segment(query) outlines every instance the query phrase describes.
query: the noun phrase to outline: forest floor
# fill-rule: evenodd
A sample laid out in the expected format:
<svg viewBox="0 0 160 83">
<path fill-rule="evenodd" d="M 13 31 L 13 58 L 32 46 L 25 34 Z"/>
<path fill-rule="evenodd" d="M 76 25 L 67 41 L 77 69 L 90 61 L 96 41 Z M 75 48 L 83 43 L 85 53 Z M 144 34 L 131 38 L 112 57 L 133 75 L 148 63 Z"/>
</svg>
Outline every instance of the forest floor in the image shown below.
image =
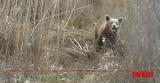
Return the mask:
<svg viewBox="0 0 160 83">
<path fill-rule="evenodd" d="M 10 73 L 5 76 L 10 78 L 9 79 L 11 79 L 7 82 L 18 83 L 16 82 L 25 83 L 36 83 L 34 82 L 43 83 L 99 83 L 97 82 L 104 83 L 110 83 L 115 82 L 123 78 L 127 77 L 131 78 L 131 76 L 130 72 L 117 72 L 116 73 L 116 69 L 119 70 L 126 70 L 129 68 L 129 64 L 126 63 L 128 63 L 127 56 L 123 55 L 116 55 L 115 57 L 114 51 L 110 49 L 105 50 L 103 53 L 99 53 L 95 52 L 94 47 L 94 35 L 93 37 L 94 32 L 94 28 L 91 28 L 87 30 L 82 29 L 78 29 L 68 28 L 69 29 L 65 29 L 65 37 L 63 46 L 58 47 L 60 48 L 54 48 L 57 46 L 52 46 L 48 45 L 48 47 L 45 46 L 43 52 L 44 50 L 44 54 L 43 59 L 39 64 L 41 65 L 37 66 L 19 66 L 19 68 L 13 67 L 10 69 L 15 69 L 13 68 L 25 70 L 28 69 L 36 69 L 41 70 L 45 69 L 49 70 L 53 69 L 64 70 L 70 69 L 77 70 L 87 69 L 102 70 L 115 70 L 115 71 L 111 72 L 61 72 L 57 73 L 51 72 L 31 72 L 33 73 L 25 72 L 17 72 L 13 74 Z M 56 35 L 54 35 L 57 31 L 53 29 L 52 28 L 49 32 L 48 40 L 51 41 L 56 38 Z M 118 49 L 122 49 L 122 45 L 119 45 Z M 5 80 L 8 80 L 6 77 Z M 48 63 L 47 65 L 46 67 L 46 63 Z M 122 50 L 117 50 L 120 51 Z"/>
</svg>

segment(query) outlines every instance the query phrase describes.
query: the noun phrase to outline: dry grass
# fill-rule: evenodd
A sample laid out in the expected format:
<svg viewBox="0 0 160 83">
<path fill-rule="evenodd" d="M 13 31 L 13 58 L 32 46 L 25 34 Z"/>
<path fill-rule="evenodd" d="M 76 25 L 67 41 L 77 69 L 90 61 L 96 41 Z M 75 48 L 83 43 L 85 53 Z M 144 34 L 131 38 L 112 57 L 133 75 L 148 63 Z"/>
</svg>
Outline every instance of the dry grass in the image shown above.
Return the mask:
<svg viewBox="0 0 160 83">
<path fill-rule="evenodd" d="M 45 1 L 41 0 L 37 1 L 29 1 L 31 0 L 25 1 L 18 1 L 20 0 L 13 1 L 9 0 L 5 1 L 2 0 L 1 3 L 1 18 L 0 16 L 1 21 L 1 25 L 0 29 L 1 33 L 0 32 L 1 40 L 1 45 L 0 43 L 1 50 L 1 54 L 4 55 L 3 59 L 9 59 L 5 62 L 12 61 L 17 61 L 16 57 L 17 58 L 19 58 L 19 62 L 15 62 L 17 65 L 20 64 L 26 65 L 26 62 L 30 62 L 31 64 L 37 66 L 42 64 L 38 64 L 42 62 L 43 62 L 43 58 L 46 54 L 46 50 L 49 49 L 56 52 L 53 53 L 59 53 L 57 49 L 65 47 L 67 47 L 69 41 L 66 39 L 72 38 L 72 35 L 74 35 L 74 32 L 66 30 L 70 27 L 68 27 L 68 23 L 73 24 L 70 23 L 73 18 L 77 18 L 75 17 L 78 16 L 77 11 L 84 10 L 92 5 L 93 4 L 78 5 L 76 4 L 85 2 L 86 1 L 69 0 L 65 2 L 68 4 L 63 4 L 61 0 L 55 0 L 51 1 L 49 0 Z M 6 64 L 10 65 L 12 65 L 15 63 L 13 62 L 11 62 Z M 80 39 L 81 34 L 77 34 Z M 70 7 L 70 4 L 74 4 L 74 5 Z M 58 56 L 60 54 L 57 54 L 57 58 Z M 26 57 L 25 59 L 23 58 Z"/>
<path fill-rule="evenodd" d="M 140 56 L 120 56 L 123 55 L 134 55 L 134 54 L 126 42 L 123 42 L 121 38 L 118 42 L 116 52 L 112 52 L 108 51 L 104 54 L 100 54 L 95 52 L 93 43 L 94 39 L 94 28 L 93 24 L 97 18 L 107 13 L 112 15 L 119 16 L 119 11 L 124 7 L 126 7 L 125 3 L 128 1 L 124 0 L 115 3 L 111 1 L 103 0 L 102 1 L 96 0 L 0 0 L 0 67 L 1 71 L 0 72 L 0 80 L 4 83 L 23 83 L 29 81 L 35 83 L 35 82 L 42 83 L 118 83 L 124 83 L 129 82 L 133 79 L 127 74 L 116 74 L 115 72 L 111 73 L 75 73 L 20 73 L 12 74 L 6 71 L 8 69 L 62 69 L 109 69 L 107 68 L 115 69 L 113 68 L 125 69 L 134 62 L 138 65 L 141 63 L 143 56 L 139 57 Z M 110 7 L 118 8 L 116 12 L 112 14 Z M 114 53 L 118 53 L 118 56 L 111 57 Z M 124 36 L 127 32 L 123 33 Z M 128 37 L 127 35 L 122 37 Z M 134 80 L 135 83 L 138 80 Z M 141 64 L 140 67 L 143 68 Z M 105 2 L 108 7 L 107 8 Z M 126 25 L 126 27 L 130 25 Z"/>
</svg>

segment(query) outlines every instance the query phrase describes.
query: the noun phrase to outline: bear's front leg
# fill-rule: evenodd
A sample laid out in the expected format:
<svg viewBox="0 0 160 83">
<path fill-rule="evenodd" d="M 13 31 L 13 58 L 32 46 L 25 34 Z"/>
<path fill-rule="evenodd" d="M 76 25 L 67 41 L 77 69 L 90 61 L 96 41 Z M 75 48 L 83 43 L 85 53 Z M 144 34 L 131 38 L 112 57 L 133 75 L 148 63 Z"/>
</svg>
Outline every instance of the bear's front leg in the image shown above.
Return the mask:
<svg viewBox="0 0 160 83">
<path fill-rule="evenodd" d="M 99 52 L 102 48 L 103 44 L 102 37 L 99 37 L 96 41 L 96 51 Z"/>
</svg>

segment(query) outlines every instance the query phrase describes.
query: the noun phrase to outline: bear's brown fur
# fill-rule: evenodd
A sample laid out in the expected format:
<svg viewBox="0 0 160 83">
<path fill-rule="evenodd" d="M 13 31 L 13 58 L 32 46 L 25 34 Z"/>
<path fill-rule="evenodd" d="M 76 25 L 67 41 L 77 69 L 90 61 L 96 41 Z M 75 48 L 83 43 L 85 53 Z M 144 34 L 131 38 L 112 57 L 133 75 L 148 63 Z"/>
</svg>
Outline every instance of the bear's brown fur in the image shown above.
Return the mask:
<svg viewBox="0 0 160 83">
<path fill-rule="evenodd" d="M 106 39 L 108 44 L 107 43 L 108 46 L 106 47 L 109 47 L 113 49 L 114 47 L 114 43 L 115 45 L 117 35 L 117 31 L 115 32 L 113 32 L 113 27 L 112 23 L 114 23 L 110 20 L 112 19 L 107 15 L 106 16 L 99 19 L 99 20 L 95 25 L 95 43 L 96 51 L 99 51 L 103 45 L 104 42 L 102 42 L 102 38 L 105 38 Z M 121 21 L 123 19 L 120 19 L 120 21 L 118 20 L 120 23 Z"/>
</svg>

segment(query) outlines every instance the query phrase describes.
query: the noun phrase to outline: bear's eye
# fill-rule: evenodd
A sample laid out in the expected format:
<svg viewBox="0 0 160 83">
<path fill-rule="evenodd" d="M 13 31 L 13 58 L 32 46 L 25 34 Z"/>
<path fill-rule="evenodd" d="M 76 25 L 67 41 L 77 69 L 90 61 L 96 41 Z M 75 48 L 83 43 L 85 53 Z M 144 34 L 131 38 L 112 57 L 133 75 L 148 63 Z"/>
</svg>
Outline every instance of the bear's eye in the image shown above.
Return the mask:
<svg viewBox="0 0 160 83">
<path fill-rule="evenodd" d="M 113 24 L 113 22 L 110 23 Z"/>
</svg>

